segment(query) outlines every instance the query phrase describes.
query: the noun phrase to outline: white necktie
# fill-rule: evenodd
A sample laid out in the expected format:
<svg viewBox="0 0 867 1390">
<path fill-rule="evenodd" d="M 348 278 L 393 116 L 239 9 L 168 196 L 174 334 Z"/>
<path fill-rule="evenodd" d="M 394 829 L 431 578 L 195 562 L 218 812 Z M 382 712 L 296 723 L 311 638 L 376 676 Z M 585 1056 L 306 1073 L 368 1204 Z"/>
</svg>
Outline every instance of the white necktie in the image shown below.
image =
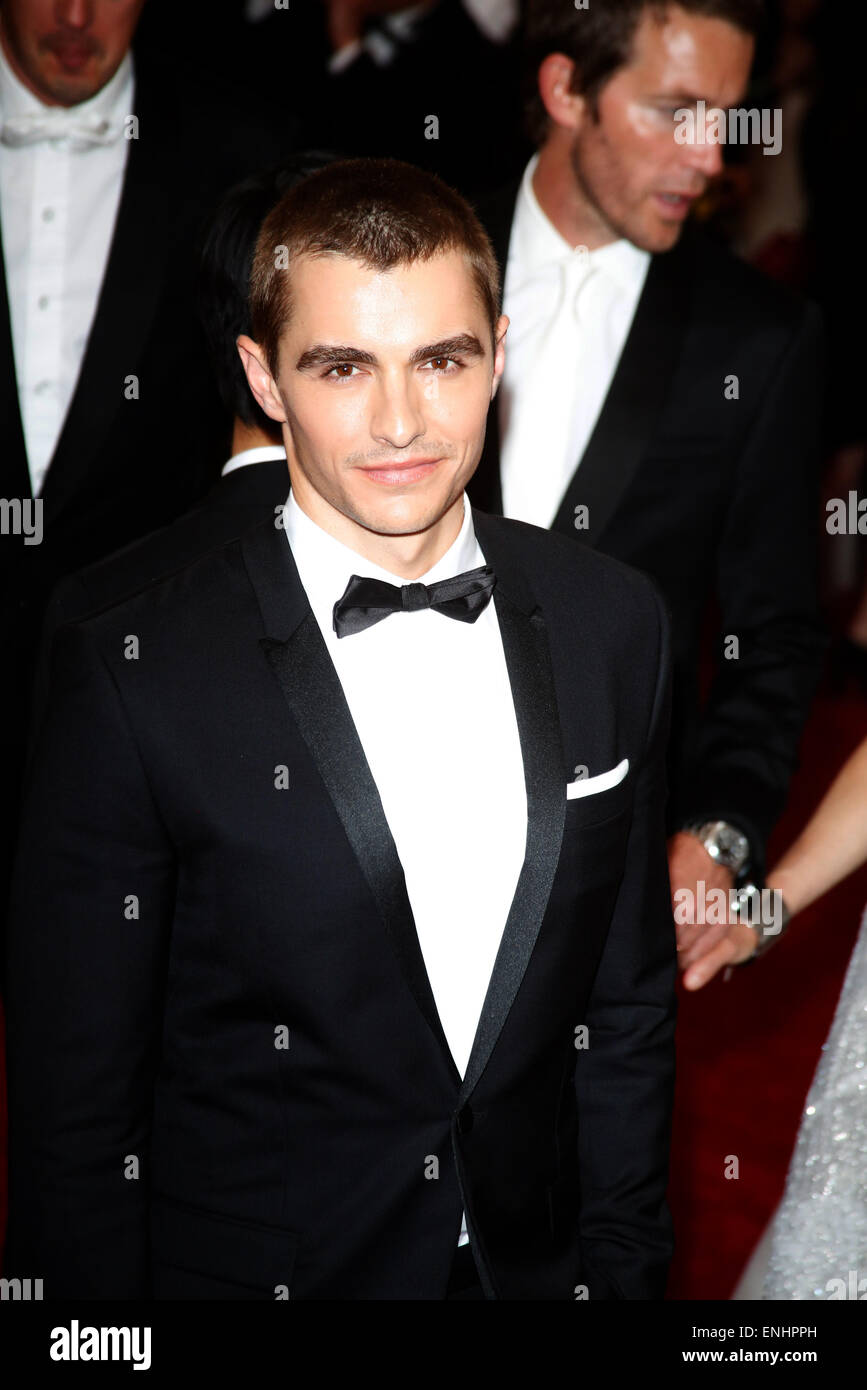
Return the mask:
<svg viewBox="0 0 867 1390">
<path fill-rule="evenodd" d="M 582 324 L 592 293 L 587 288 L 599 274 L 583 245 L 534 275 L 510 295 L 507 355 L 511 349 L 513 370 L 504 389 L 501 424 L 507 447 L 503 452 L 502 484 L 505 515 L 548 527 L 552 519 L 551 489 L 540 486 L 540 473 L 532 464 L 538 457 L 543 433 L 547 457 L 544 462 L 545 476 L 564 488 L 578 460 L 569 457 L 575 426 L 571 409 L 577 374 L 580 378 L 582 352 L 589 346 Z"/>
</svg>

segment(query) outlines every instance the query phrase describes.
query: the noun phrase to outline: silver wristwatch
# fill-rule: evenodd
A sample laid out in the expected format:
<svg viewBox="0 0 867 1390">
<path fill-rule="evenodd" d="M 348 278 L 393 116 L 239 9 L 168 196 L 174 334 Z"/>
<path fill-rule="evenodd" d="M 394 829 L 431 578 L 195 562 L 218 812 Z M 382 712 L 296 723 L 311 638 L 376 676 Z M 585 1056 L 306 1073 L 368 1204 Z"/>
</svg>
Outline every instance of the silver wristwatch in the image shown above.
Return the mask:
<svg viewBox="0 0 867 1390">
<path fill-rule="evenodd" d="M 723 820 L 719 820 L 685 825 L 683 829 L 697 837 L 714 860 L 731 871 L 736 878 L 749 860 L 750 845 L 746 835 L 734 826 Z"/>
<path fill-rule="evenodd" d="M 752 955 L 739 964 L 746 964 L 764 954 L 785 932 L 792 918 L 779 890 L 763 889 L 749 880 L 736 891 L 733 909 L 738 918 L 751 928 L 756 938 L 756 945 Z M 774 911 L 766 913 L 768 893 L 774 894 Z"/>
</svg>

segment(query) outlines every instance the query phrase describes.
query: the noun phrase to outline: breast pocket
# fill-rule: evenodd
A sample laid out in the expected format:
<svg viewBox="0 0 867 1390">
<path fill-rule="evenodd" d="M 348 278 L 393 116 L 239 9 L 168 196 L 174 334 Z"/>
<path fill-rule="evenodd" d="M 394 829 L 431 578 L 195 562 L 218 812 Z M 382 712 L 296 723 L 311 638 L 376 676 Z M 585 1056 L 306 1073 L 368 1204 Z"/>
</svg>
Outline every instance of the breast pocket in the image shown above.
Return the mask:
<svg viewBox="0 0 867 1390">
<path fill-rule="evenodd" d="M 566 801 L 564 832 L 587 828 L 592 825 L 601 824 L 621 815 L 625 815 L 631 809 L 634 787 L 633 775 L 631 771 L 624 779 L 615 785 L 594 793 Z"/>
<path fill-rule="evenodd" d="M 151 1235 L 154 1296 L 159 1299 L 276 1299 L 282 1287 L 290 1292 L 300 1237 L 297 1233 L 283 1228 L 251 1222 L 192 1206 L 158 1194 L 151 1199 Z"/>
</svg>

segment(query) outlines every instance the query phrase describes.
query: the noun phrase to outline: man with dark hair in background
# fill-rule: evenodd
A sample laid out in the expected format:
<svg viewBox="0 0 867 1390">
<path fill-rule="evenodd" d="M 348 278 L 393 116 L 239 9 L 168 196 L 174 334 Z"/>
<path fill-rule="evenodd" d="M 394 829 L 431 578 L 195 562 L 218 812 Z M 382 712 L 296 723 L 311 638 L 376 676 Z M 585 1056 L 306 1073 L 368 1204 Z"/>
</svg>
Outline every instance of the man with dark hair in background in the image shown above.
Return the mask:
<svg viewBox="0 0 867 1390">
<path fill-rule="evenodd" d="M 722 166 L 722 146 L 707 137 L 714 111 L 725 114 L 744 96 L 763 11 L 761 0 L 596 0 L 585 10 L 554 0 L 529 0 L 526 25 L 527 111 L 538 150 L 520 181 L 480 208 L 504 270 L 504 310 L 510 318 L 510 349 L 499 399 L 492 408 L 483 460 L 470 488 L 476 505 L 551 528 L 635 565 L 654 576 L 668 602 L 673 622 L 675 673 L 669 809 L 671 888 L 731 888 L 737 879 L 762 880 L 765 840 L 782 809 L 804 719 L 820 670 L 823 640 L 816 599 L 817 470 L 823 358 L 819 314 L 685 225 L 690 208 Z M 699 688 L 701 632 L 710 601 L 718 607 L 711 695 L 702 711 Z M 723 926 L 681 928 L 681 964 L 690 966 L 728 930 Z M 698 134 L 680 141 L 690 119 Z"/>
</svg>

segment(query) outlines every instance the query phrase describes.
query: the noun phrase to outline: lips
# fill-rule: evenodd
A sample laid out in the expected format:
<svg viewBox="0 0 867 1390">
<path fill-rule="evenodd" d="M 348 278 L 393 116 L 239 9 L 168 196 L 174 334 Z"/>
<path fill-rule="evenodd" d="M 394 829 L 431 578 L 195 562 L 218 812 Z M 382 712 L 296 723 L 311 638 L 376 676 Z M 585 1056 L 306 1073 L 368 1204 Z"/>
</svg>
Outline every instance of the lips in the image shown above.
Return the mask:
<svg viewBox="0 0 867 1390">
<path fill-rule="evenodd" d="M 655 197 L 658 205 L 667 218 L 673 218 L 677 219 L 685 217 L 688 213 L 698 194 L 657 193 Z"/>
<path fill-rule="evenodd" d="M 408 485 L 428 477 L 441 460 L 437 458 L 419 458 L 419 459 L 387 461 L 361 470 L 372 482 L 393 486 Z"/>
<path fill-rule="evenodd" d="M 83 67 L 93 55 L 93 49 L 89 47 L 78 45 L 56 43 L 51 46 L 51 51 L 62 66 L 68 69 L 77 69 Z"/>
</svg>

